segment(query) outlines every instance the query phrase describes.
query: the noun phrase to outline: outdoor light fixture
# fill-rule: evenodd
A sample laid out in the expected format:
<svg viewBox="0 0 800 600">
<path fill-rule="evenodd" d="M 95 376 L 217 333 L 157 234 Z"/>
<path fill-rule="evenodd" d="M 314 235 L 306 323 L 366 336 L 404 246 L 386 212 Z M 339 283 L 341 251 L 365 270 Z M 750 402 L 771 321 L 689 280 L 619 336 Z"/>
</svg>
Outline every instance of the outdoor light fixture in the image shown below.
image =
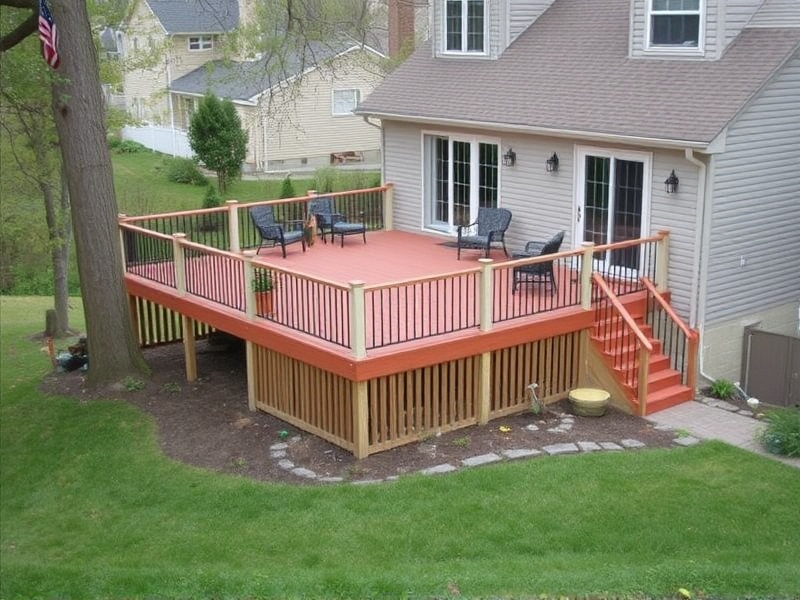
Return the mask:
<svg viewBox="0 0 800 600">
<path fill-rule="evenodd" d="M 503 156 L 503 162 L 504 166 L 510 167 L 515 165 L 516 159 L 516 153 L 510 147 L 507 152 Z"/>
<path fill-rule="evenodd" d="M 546 172 L 554 172 L 558 171 L 559 163 L 559 159 L 555 151 L 546 161 Z"/>
<path fill-rule="evenodd" d="M 664 181 L 666 193 L 670 194 L 674 193 L 678 190 L 679 180 L 675 173 L 673 168 L 669 177 Z"/>
</svg>

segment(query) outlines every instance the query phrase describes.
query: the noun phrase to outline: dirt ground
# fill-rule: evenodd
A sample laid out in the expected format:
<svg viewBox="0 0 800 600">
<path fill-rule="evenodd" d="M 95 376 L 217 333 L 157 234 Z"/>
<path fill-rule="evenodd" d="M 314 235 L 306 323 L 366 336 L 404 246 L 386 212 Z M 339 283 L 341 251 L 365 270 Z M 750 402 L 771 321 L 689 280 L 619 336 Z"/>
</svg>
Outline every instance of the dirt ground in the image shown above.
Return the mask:
<svg viewBox="0 0 800 600">
<path fill-rule="evenodd" d="M 244 352 L 241 347 L 198 342 L 198 379 L 190 384 L 185 381 L 182 345 L 174 344 L 146 350 L 144 355 L 153 373 L 145 382 L 129 381 L 123 388 L 89 393 L 81 372 L 54 373 L 45 378 L 42 388 L 46 393 L 71 396 L 82 402 L 90 402 L 97 398 L 116 398 L 134 405 L 151 415 L 157 426 L 158 443 L 167 456 L 195 466 L 260 480 L 297 484 L 318 484 L 325 478 L 341 478 L 345 481 L 363 481 L 403 475 L 445 463 L 460 466 L 462 459 L 510 449 L 538 449 L 553 444 L 584 441 L 620 443 L 629 439 L 639 440 L 649 448 L 674 446 L 675 433 L 655 429 L 647 421 L 612 408 L 601 418 L 575 417 L 571 430 L 547 431 L 563 424 L 571 411 L 567 400 L 551 405 L 546 413 L 538 415 L 528 412 L 495 420 L 484 426 L 475 426 L 431 437 L 419 442 L 356 460 L 350 453 L 267 414 L 248 411 Z M 283 460 L 313 472 L 317 477 L 300 476 L 287 467 Z M 278 456 L 271 446 L 286 443 L 285 455 Z M 527 460 L 542 460 L 543 454 Z"/>
</svg>

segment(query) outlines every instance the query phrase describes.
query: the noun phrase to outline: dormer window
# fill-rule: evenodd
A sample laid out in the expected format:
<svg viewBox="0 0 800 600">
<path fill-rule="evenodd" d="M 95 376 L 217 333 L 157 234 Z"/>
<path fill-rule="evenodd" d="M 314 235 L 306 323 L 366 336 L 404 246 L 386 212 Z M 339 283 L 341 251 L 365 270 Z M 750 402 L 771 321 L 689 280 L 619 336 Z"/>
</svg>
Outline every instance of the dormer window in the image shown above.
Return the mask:
<svg viewBox="0 0 800 600">
<path fill-rule="evenodd" d="M 696 50 L 701 47 L 701 0 L 650 0 L 649 23 L 649 46 L 654 49 L 664 49 L 685 48 Z"/>
<path fill-rule="evenodd" d="M 484 0 L 444 0 L 446 11 L 445 19 L 444 48 L 445 52 L 484 54 L 485 50 L 486 7 L 488 3 Z"/>
</svg>

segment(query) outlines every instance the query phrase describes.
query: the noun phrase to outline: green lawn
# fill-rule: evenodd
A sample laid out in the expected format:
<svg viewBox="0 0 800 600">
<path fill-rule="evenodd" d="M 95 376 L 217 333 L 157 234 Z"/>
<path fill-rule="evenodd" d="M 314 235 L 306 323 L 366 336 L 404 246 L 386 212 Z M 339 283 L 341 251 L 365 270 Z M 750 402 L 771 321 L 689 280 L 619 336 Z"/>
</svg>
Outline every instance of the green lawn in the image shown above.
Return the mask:
<svg viewBox="0 0 800 600">
<path fill-rule="evenodd" d="M 352 597 L 443 597 L 456 587 L 463 597 L 536 597 L 540 594 L 648 595 L 674 598 L 679 587 L 710 597 L 796 597 L 800 592 L 800 509 L 800 470 L 714 442 L 693 448 L 544 458 L 465 471 L 438 477 L 409 476 L 393 483 L 368 486 L 292 487 L 260 483 L 192 468 L 164 458 L 158 449 L 152 420 L 120 399 L 83 403 L 76 399 L 45 397 L 36 389 L 49 361 L 29 336 L 41 327 L 47 299 L 1 297 L 0 440 L 0 597 Z"/>
</svg>

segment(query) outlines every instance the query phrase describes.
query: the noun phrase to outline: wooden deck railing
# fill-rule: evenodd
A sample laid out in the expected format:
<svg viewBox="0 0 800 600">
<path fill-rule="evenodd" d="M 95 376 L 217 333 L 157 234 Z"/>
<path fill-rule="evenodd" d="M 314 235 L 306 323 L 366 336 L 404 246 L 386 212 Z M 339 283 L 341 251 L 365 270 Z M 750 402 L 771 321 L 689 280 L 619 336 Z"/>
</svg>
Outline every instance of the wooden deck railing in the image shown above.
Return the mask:
<svg viewBox="0 0 800 600">
<path fill-rule="evenodd" d="M 662 352 L 670 358 L 670 367 L 681 374 L 681 383 L 692 389 L 696 389 L 696 367 L 699 336 L 697 331 L 690 329 L 664 298 L 649 278 L 643 277 L 642 282 L 647 291 L 646 313 L 645 322 L 653 329 L 653 336 L 662 342 Z"/>
<path fill-rule="evenodd" d="M 653 348 L 650 342 L 603 277 L 598 273 L 594 273 L 592 279 L 597 291 L 595 299 L 595 336 L 602 346 L 603 351 L 613 359 L 613 366 L 620 374 L 624 383 L 632 389 L 639 402 L 640 415 L 644 416 L 646 407 L 648 376 L 648 365 Z"/>
<path fill-rule="evenodd" d="M 178 290 L 179 294 L 193 295 L 247 314 L 252 320 L 266 320 L 349 349 L 358 358 L 368 350 L 474 328 L 487 331 L 499 323 L 558 309 L 578 306 L 590 311 L 593 302 L 592 273 L 600 268 L 610 282 L 606 285 L 615 296 L 645 289 L 633 269 L 640 269 L 660 282 L 665 282 L 667 231 L 647 238 L 600 246 L 585 243 L 582 248 L 545 256 L 498 263 L 482 258 L 478 267 L 428 277 L 367 286 L 356 281 L 345 285 L 272 267 L 268 269 L 276 284 L 272 294 L 273 307 L 268 311 L 258 310 L 252 281 L 264 268 L 255 259 L 255 251 L 240 248 L 257 245 L 245 207 L 231 200 L 225 208 L 138 217 L 119 217 L 126 272 Z M 378 188 L 333 194 L 336 209 L 346 214 L 365 210 L 371 228 L 392 227 L 385 204 L 391 196 L 391 185 Z M 552 264 L 556 285 L 544 281 L 521 285 L 512 293 L 515 269 Z M 302 216 L 312 195 L 271 202 L 283 217 Z M 212 217 L 227 227 L 227 235 L 202 225 Z M 189 234 L 173 230 L 182 226 L 205 241 L 190 239 Z M 230 246 L 221 249 L 212 244 Z"/>
</svg>

